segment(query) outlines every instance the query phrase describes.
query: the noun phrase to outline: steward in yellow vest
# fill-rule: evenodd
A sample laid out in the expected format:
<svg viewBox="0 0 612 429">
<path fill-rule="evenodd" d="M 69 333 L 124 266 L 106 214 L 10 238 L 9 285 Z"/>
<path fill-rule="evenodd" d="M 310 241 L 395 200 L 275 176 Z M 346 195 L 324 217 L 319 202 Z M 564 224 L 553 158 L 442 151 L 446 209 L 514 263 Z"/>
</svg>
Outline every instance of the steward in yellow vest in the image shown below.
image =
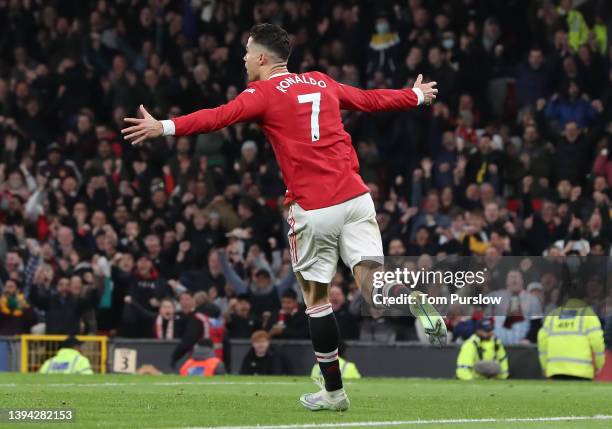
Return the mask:
<svg viewBox="0 0 612 429">
<path fill-rule="evenodd" d="M 577 298 L 570 298 L 564 305 L 551 311 L 546 317 L 538 334 L 538 345 L 540 364 L 546 377 L 561 378 L 593 379 L 604 363 L 604 346 L 603 332 L 600 320 L 586 302 Z"/>
<path fill-rule="evenodd" d="M 488 378 L 507 379 L 509 374 L 507 354 L 503 345 L 499 339 L 493 334 L 494 322 L 492 318 L 485 318 L 478 321 L 476 331 L 477 332 L 462 344 L 457 360 L 456 377 L 461 380 L 468 380 Z"/>
<path fill-rule="evenodd" d="M 41 368 L 39 369 L 39 373 L 48 374 L 93 374 L 90 362 L 87 358 L 80 353 L 80 345 L 83 343 L 73 336 L 71 336 L 62 343 L 59 350 L 55 356 L 45 361 Z"/>
</svg>

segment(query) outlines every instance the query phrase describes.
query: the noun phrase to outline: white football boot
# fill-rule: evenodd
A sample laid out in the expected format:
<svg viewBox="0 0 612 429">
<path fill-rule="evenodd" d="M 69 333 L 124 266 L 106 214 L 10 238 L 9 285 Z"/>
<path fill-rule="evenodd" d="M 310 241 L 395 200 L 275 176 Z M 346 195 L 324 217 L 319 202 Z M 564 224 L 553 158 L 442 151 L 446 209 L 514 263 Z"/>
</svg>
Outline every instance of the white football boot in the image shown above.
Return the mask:
<svg viewBox="0 0 612 429">
<path fill-rule="evenodd" d="M 322 378 L 314 378 L 315 383 L 321 388 L 319 392 L 303 394 L 300 398 L 300 403 L 306 408 L 312 411 L 328 410 L 335 411 L 345 411 L 350 407 L 350 402 L 344 388 L 333 392 L 326 392 Z"/>
<path fill-rule="evenodd" d="M 410 294 L 413 299 L 413 303 L 410 304 L 410 310 L 413 315 L 418 318 L 424 329 L 425 333 L 428 337 L 429 342 L 433 345 L 442 346 L 447 343 L 447 328 L 443 318 L 433 305 L 427 302 L 423 302 L 422 297 L 425 295 L 419 291 L 414 291 Z"/>
</svg>

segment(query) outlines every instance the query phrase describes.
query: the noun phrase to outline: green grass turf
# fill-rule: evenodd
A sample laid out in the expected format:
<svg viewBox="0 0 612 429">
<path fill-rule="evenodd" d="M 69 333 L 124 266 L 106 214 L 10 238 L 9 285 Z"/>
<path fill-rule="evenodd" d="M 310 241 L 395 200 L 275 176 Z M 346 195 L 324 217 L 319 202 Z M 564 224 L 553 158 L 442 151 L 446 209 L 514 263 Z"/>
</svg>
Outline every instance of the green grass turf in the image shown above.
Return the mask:
<svg viewBox="0 0 612 429">
<path fill-rule="evenodd" d="M 298 404 L 300 394 L 316 390 L 315 385 L 306 377 L 246 377 L 230 376 L 207 379 L 172 376 L 135 376 L 113 375 L 73 376 L 0 373 L 0 408 L 73 408 L 76 414 L 77 423 L 57 425 L 0 424 L 1 427 L 28 428 L 74 427 L 83 428 L 107 427 L 118 428 L 169 428 L 269 424 L 339 423 L 372 421 L 507 418 L 612 415 L 612 384 L 581 382 L 525 381 L 490 381 L 462 382 L 451 380 L 370 378 L 347 383 L 346 387 L 352 402 L 349 412 L 340 413 L 307 411 Z M 512 422 L 418 425 L 419 428 L 485 429 L 548 428 L 612 428 L 612 419 L 567 422 Z"/>
</svg>

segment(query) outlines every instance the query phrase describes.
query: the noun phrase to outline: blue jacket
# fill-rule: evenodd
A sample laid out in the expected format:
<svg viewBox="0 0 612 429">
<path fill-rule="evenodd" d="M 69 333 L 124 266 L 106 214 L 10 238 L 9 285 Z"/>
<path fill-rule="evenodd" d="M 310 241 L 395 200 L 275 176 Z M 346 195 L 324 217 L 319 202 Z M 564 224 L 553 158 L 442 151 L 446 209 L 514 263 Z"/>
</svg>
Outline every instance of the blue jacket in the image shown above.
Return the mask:
<svg viewBox="0 0 612 429">
<path fill-rule="evenodd" d="M 548 103 L 545 110 L 546 119 L 558 121 L 562 128 L 568 122 L 575 121 L 580 128 L 588 127 L 596 116 L 597 112 L 588 101 L 581 99 L 574 100 L 562 99 L 557 99 Z"/>
</svg>

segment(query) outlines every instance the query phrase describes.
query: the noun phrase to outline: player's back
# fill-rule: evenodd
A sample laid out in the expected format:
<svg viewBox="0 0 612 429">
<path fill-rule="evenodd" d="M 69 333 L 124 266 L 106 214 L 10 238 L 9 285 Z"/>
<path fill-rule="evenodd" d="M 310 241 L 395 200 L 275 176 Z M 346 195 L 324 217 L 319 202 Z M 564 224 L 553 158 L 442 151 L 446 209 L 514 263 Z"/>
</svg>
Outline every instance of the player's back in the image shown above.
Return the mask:
<svg viewBox="0 0 612 429">
<path fill-rule="evenodd" d="M 338 91 L 339 84 L 325 74 L 318 72 L 308 72 L 301 74 L 290 73 L 272 76 L 269 80 L 252 83 L 247 91 L 263 91 L 267 107 L 261 121 L 264 131 L 273 147 L 288 190 L 287 199 L 296 201 L 305 209 L 310 210 L 338 204 L 366 192 L 367 188 L 358 173 L 358 160 L 349 135 L 343 128 Z"/>
</svg>

